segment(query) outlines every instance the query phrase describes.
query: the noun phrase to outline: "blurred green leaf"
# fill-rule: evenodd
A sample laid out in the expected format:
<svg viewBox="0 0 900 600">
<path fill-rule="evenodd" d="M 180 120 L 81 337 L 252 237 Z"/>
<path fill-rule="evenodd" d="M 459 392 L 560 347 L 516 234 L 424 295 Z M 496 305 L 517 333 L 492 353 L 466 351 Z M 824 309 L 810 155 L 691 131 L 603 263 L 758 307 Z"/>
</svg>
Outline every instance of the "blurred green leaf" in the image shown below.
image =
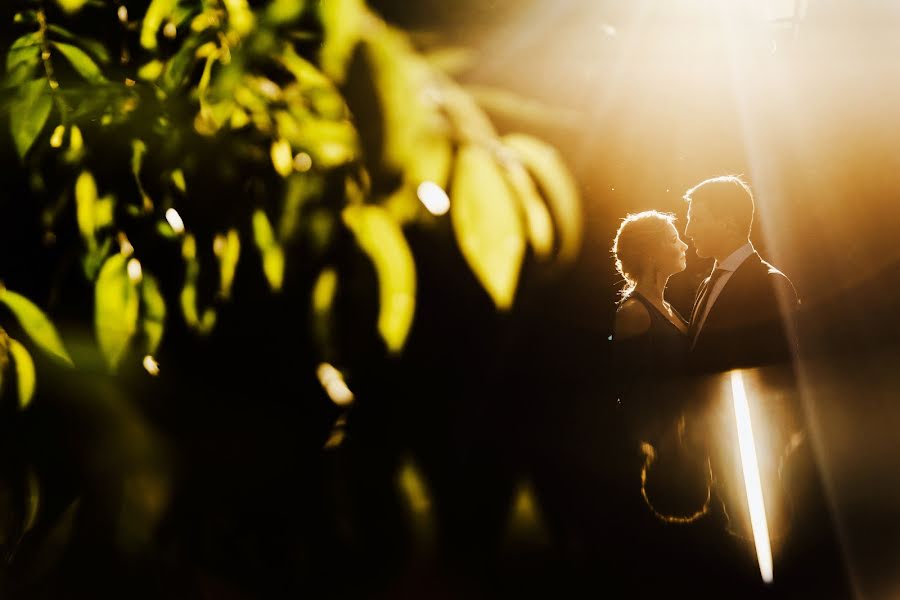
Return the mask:
<svg viewBox="0 0 900 600">
<path fill-rule="evenodd" d="M 132 172 L 137 178 L 140 174 L 143 158 L 147 150 L 146 144 L 141 139 L 134 139 L 132 142 L 132 157 L 131 164 Z"/>
<path fill-rule="evenodd" d="M 80 10 L 87 2 L 87 0 L 56 0 L 57 4 L 67 13 L 74 13 Z"/>
<path fill-rule="evenodd" d="M 14 70 L 23 63 L 29 63 L 37 64 L 40 56 L 40 37 L 36 32 L 24 35 L 14 41 L 8 51 L 6 61 L 6 71 L 8 73 Z"/>
<path fill-rule="evenodd" d="M 406 240 L 399 226 L 384 208 L 372 205 L 352 205 L 344 209 L 342 216 L 347 227 L 352 231 L 359 246 L 371 259 L 375 267 L 379 285 L 379 306 L 378 329 L 390 352 L 397 353 L 402 349 L 412 323 L 415 308 L 416 288 L 416 277 L 413 257 Z"/>
<path fill-rule="evenodd" d="M 522 165 L 514 159 L 504 163 L 507 179 L 521 205 L 524 215 L 528 238 L 537 258 L 547 258 L 553 250 L 553 224 L 549 211 L 540 196 L 531 177 Z"/>
<path fill-rule="evenodd" d="M 129 277 L 127 270 L 128 258 L 120 253 L 109 257 L 101 268 L 95 287 L 95 325 L 97 338 L 102 352 L 111 370 L 115 372 L 126 352 L 137 328 L 140 304 L 139 294 L 135 284 Z"/>
<path fill-rule="evenodd" d="M 95 229 L 96 204 L 98 194 L 95 180 L 89 171 L 83 171 L 76 181 L 75 189 L 76 209 L 76 216 L 79 230 L 89 250 L 96 246 L 96 240 L 94 235 Z"/>
<path fill-rule="evenodd" d="M 193 235 L 186 234 L 182 244 L 182 253 L 186 264 L 185 282 L 180 295 L 180 304 L 185 321 L 188 326 L 202 335 L 210 333 L 215 326 L 217 318 L 216 311 L 210 307 L 205 310 L 201 319 L 198 309 L 197 288 L 200 266 L 196 256 L 196 241 Z"/>
<path fill-rule="evenodd" d="M 312 198 L 320 197 L 323 192 L 324 184 L 321 177 L 312 173 L 295 173 L 287 179 L 284 197 L 284 207 L 278 225 L 278 237 L 280 241 L 285 242 L 292 240 L 299 230 L 301 215 L 304 204 Z"/>
<path fill-rule="evenodd" d="M 469 68 L 475 63 L 477 56 L 475 52 L 470 48 L 462 47 L 443 47 L 426 52 L 424 57 L 431 66 L 449 75 L 454 76 L 459 74 Z"/>
<path fill-rule="evenodd" d="M 516 202 L 502 172 L 489 151 L 480 146 L 468 144 L 460 149 L 451 188 L 451 221 L 456 239 L 462 253 L 472 270 L 499 309 L 508 309 L 513 302 L 524 252 L 524 238 Z"/>
<path fill-rule="evenodd" d="M 108 195 L 98 199 L 95 205 L 94 216 L 94 229 L 97 231 L 110 226 L 114 223 L 114 215 L 115 201 L 114 197 Z"/>
<path fill-rule="evenodd" d="M 311 315 L 313 336 L 320 348 L 320 352 L 328 359 L 333 353 L 334 341 L 332 337 L 333 317 L 332 309 L 338 286 L 338 278 L 336 270 L 330 266 L 322 270 L 317 278 L 312 291 Z"/>
<path fill-rule="evenodd" d="M 229 298 L 234 279 L 235 274 L 240 255 L 240 239 L 237 230 L 232 228 L 228 230 L 227 234 L 221 237 L 222 248 L 216 253 L 219 258 L 220 272 L 220 295 L 224 298 Z"/>
<path fill-rule="evenodd" d="M 560 235 L 558 257 L 564 261 L 572 261 L 577 257 L 582 241 L 582 219 L 579 195 L 575 182 L 558 153 L 553 147 L 538 139 L 524 134 L 512 134 L 503 137 L 502 142 L 509 148 L 531 173 L 540 187 L 555 219 Z"/>
<path fill-rule="evenodd" d="M 55 327 L 46 315 L 33 303 L 23 296 L 8 289 L 3 288 L 0 294 L 0 301 L 8 307 L 15 317 L 26 334 L 40 350 L 72 366 L 72 361 Z"/>
<path fill-rule="evenodd" d="M 501 117 L 505 119 L 550 127 L 563 128 L 573 131 L 581 121 L 579 113 L 570 109 L 564 109 L 548 105 L 524 96 L 496 87 L 480 85 L 467 85 L 465 89 L 480 107 L 492 115 Z"/>
<path fill-rule="evenodd" d="M 264 211 L 258 209 L 253 213 L 252 222 L 255 244 L 262 254 L 263 270 L 271 289 L 276 292 L 282 288 L 285 263 L 283 250 L 277 241 L 270 223 Z"/>
<path fill-rule="evenodd" d="M 76 46 L 60 42 L 52 42 L 53 45 L 65 56 L 75 69 L 84 79 L 90 83 L 104 83 L 107 81 L 94 61 L 82 50 Z"/>
<path fill-rule="evenodd" d="M 77 35 L 55 24 L 48 24 L 47 27 L 49 31 L 54 33 L 64 39 L 79 45 L 95 56 L 103 64 L 110 62 L 110 57 L 109 53 L 103 44 L 97 40 L 84 35 Z"/>
<path fill-rule="evenodd" d="M 25 347 L 13 338 L 9 338 L 9 350 L 15 365 L 18 387 L 19 407 L 24 410 L 30 403 L 34 393 L 36 382 L 36 378 L 35 367 L 31 356 Z"/>
<path fill-rule="evenodd" d="M 144 273 L 141 284 L 142 324 L 147 345 L 145 354 L 154 355 L 161 341 L 163 335 L 166 316 L 166 306 L 165 301 L 160 291 L 158 283 L 154 276 Z"/>
<path fill-rule="evenodd" d="M 265 17 L 272 25 L 280 25 L 288 23 L 297 19 L 306 7 L 306 0 L 273 0 L 266 9 Z"/>
<path fill-rule="evenodd" d="M 315 314 L 324 314 L 331 310 L 338 284 L 337 273 L 335 269 L 329 267 L 322 270 L 315 282 L 312 294 L 312 307 Z"/>
<path fill-rule="evenodd" d="M 192 37 L 187 39 L 179 50 L 167 61 L 163 70 L 161 82 L 160 83 L 162 88 L 167 94 L 171 94 L 180 88 L 196 63 L 195 53 L 197 49 L 201 44 L 204 38 L 196 37 Z"/>
<path fill-rule="evenodd" d="M 247 0 L 222 0 L 228 12 L 228 21 L 230 28 L 242 37 L 248 35 L 253 28 L 255 20 L 254 14 L 250 9 Z"/>
<path fill-rule="evenodd" d="M 49 116 L 52 106 L 52 102 L 49 92 L 49 85 L 44 78 L 22 85 L 16 98 L 10 104 L 11 123 L 10 127 L 18 154 L 23 159 L 43 128 Z"/>
<path fill-rule="evenodd" d="M 348 64 L 354 49 L 360 38 L 364 20 L 368 16 L 366 7 L 362 0 L 319 0 L 319 14 L 324 32 L 324 40 L 321 46 L 319 60 L 323 70 L 331 79 L 339 83 L 344 81 Z"/>
<path fill-rule="evenodd" d="M 141 29 L 140 38 L 140 42 L 143 47 L 148 50 L 155 50 L 157 47 L 157 33 L 164 20 L 171 15 L 177 5 L 177 0 L 152 0 L 143 19 Z"/>
</svg>

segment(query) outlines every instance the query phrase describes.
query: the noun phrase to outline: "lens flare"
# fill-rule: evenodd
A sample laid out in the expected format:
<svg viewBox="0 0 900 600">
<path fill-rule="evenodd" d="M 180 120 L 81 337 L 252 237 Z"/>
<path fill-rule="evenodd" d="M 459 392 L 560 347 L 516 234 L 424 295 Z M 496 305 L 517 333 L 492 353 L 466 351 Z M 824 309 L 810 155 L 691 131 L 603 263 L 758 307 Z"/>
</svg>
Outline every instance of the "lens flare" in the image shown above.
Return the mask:
<svg viewBox="0 0 900 600">
<path fill-rule="evenodd" d="M 749 408 L 742 375 L 739 371 L 732 371 L 731 378 L 734 410 L 738 433 L 738 437 L 745 488 L 750 511 L 752 531 L 761 575 L 764 582 L 769 583 L 773 582 L 773 561 L 756 452 L 751 423 Z"/>
<path fill-rule="evenodd" d="M 428 211 L 435 215 L 439 216 L 447 213 L 450 207 L 450 201 L 448 195 L 440 186 L 433 182 L 429 181 L 425 181 L 418 186 L 417 191 L 417 195 Z"/>
</svg>

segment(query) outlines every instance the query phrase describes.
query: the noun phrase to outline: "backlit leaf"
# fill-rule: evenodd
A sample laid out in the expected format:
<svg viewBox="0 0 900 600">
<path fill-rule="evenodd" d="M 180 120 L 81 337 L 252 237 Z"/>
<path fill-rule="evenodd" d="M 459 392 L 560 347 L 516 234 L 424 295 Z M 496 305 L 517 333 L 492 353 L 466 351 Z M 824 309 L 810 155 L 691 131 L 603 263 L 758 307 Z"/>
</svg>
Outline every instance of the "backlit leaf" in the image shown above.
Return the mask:
<svg viewBox="0 0 900 600">
<path fill-rule="evenodd" d="M 66 12 L 71 14 L 80 10 L 87 2 L 87 0 L 56 0 L 57 4 Z"/>
<path fill-rule="evenodd" d="M 379 305 L 378 330 L 390 352 L 397 353 L 402 349 L 412 323 L 415 308 L 416 288 L 415 267 L 411 251 L 399 226 L 385 209 L 374 205 L 353 205 L 345 208 L 342 214 L 344 222 L 353 233 L 358 244 L 373 262 L 377 274 L 379 286 Z"/>
<path fill-rule="evenodd" d="M 140 42 L 143 47 L 149 50 L 154 50 L 157 46 L 157 33 L 164 20 L 173 12 L 178 0 L 152 0 L 142 22 L 140 37 Z"/>
<path fill-rule="evenodd" d="M 89 171 L 83 171 L 76 181 L 75 189 L 76 209 L 76 217 L 80 232 L 89 249 L 96 245 L 96 241 L 94 236 L 95 228 L 96 205 L 98 195 L 95 180 Z"/>
<path fill-rule="evenodd" d="M 55 24 L 48 24 L 48 30 L 58 35 L 62 38 L 78 44 L 95 56 L 101 63 L 108 63 L 110 60 L 110 55 L 102 43 L 95 39 L 82 35 L 76 35 L 69 31 Z"/>
<path fill-rule="evenodd" d="M 6 71 L 8 73 L 14 70 L 23 63 L 32 63 L 36 64 L 39 60 L 40 52 L 40 39 L 37 33 L 31 33 L 18 38 L 10 47 L 7 54 L 6 63 Z"/>
<path fill-rule="evenodd" d="M 250 33 L 253 28 L 255 19 L 253 13 L 250 9 L 247 0 L 222 0 L 228 12 L 228 21 L 229 25 L 239 36 L 243 37 Z"/>
<path fill-rule="evenodd" d="M 141 286 L 142 321 L 143 331 L 147 342 L 146 353 L 151 355 L 155 353 L 161 341 L 163 335 L 166 316 L 166 305 L 157 281 L 152 275 L 144 273 Z"/>
<path fill-rule="evenodd" d="M 72 361 L 55 327 L 46 315 L 33 302 L 21 295 L 4 288 L 0 294 L 0 301 L 8 307 L 19 323 L 25 333 L 40 350 L 70 365 Z"/>
<path fill-rule="evenodd" d="M 43 128 L 49 116 L 52 106 L 48 83 L 44 78 L 22 85 L 16 98 L 10 103 L 11 129 L 16 148 L 20 157 L 24 158 Z"/>
<path fill-rule="evenodd" d="M 541 259 L 549 256 L 553 248 L 553 225 L 549 211 L 539 195 L 531 177 L 522 165 L 515 160 L 511 160 L 505 166 L 505 170 L 508 181 L 520 203 L 524 216 L 529 241 L 536 255 Z"/>
<path fill-rule="evenodd" d="M 319 12 L 324 32 L 324 41 L 320 50 L 320 62 L 324 72 L 336 82 L 341 83 L 345 78 L 347 66 L 355 46 L 359 40 L 363 20 L 366 15 L 366 9 L 362 0 L 321 0 L 319 4 Z"/>
<path fill-rule="evenodd" d="M 514 197 L 491 153 L 482 147 L 472 144 L 463 146 L 459 153 L 451 188 L 451 221 L 456 239 L 462 253 L 470 267 L 498 308 L 507 310 L 513 302 L 524 252 L 524 238 L 518 211 Z"/>
<path fill-rule="evenodd" d="M 262 256 L 263 270 L 271 289 L 277 292 L 282 288 L 285 263 L 283 250 L 276 240 L 270 223 L 264 211 L 258 210 L 253 213 L 252 223 L 255 243 Z"/>
<path fill-rule="evenodd" d="M 107 81 L 94 61 L 82 50 L 76 46 L 60 42 L 53 42 L 53 44 L 69 61 L 78 73 L 87 81 L 91 83 L 102 83 Z"/>
<path fill-rule="evenodd" d="M 272 162 L 276 172 L 283 177 L 286 177 L 293 172 L 293 157 L 289 142 L 283 139 L 279 139 L 272 143 L 270 153 Z"/>
<path fill-rule="evenodd" d="M 580 250 L 583 232 L 581 209 L 578 191 L 574 180 L 555 149 L 542 141 L 524 134 L 511 134 L 501 138 L 506 147 L 512 150 L 533 176 L 541 189 L 553 215 L 560 235 L 558 256 L 561 260 L 568 261 L 574 260 Z"/>
<path fill-rule="evenodd" d="M 137 328 L 140 304 L 139 294 L 135 285 L 128 276 L 127 267 L 128 258 L 119 252 L 106 260 L 101 269 L 95 286 L 95 329 L 100 348 L 111 370 L 115 372 L 126 352 Z"/>
<path fill-rule="evenodd" d="M 220 293 L 223 298 L 230 297 L 231 290 L 233 283 L 236 270 L 240 255 L 240 240 L 239 235 L 236 229 L 230 229 L 224 237 L 220 238 L 223 240 L 221 251 L 219 254 L 220 268 Z"/>
<path fill-rule="evenodd" d="M 21 409 L 25 409 L 30 403 L 34 393 L 36 382 L 35 366 L 31 357 L 26 348 L 14 339 L 9 338 L 9 350 L 15 365 L 18 387 L 19 404 Z"/>
</svg>

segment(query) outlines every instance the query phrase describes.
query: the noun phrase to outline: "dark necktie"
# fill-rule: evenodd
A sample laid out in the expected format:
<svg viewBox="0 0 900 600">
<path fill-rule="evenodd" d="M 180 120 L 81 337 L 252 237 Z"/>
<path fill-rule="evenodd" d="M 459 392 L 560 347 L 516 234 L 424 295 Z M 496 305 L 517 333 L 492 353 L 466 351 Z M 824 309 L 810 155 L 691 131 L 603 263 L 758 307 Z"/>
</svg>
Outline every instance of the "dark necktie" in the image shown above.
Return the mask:
<svg viewBox="0 0 900 600">
<path fill-rule="evenodd" d="M 714 269 L 710 276 L 705 280 L 700 294 L 692 312 L 688 333 L 690 339 L 693 340 L 696 336 L 698 332 L 699 322 L 704 313 L 714 286 L 721 277 L 730 271 L 723 269 Z"/>
</svg>

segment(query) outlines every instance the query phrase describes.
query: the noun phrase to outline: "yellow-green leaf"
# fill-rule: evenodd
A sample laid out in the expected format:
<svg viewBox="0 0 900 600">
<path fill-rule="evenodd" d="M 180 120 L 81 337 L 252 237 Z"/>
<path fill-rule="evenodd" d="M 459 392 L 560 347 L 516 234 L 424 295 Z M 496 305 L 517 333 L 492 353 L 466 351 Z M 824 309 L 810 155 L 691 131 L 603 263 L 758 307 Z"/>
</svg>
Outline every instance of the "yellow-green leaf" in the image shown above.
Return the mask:
<svg viewBox="0 0 900 600">
<path fill-rule="evenodd" d="M 234 279 L 235 274 L 240 255 L 240 240 L 239 235 L 236 229 L 230 229 L 225 236 L 217 237 L 216 244 L 221 243 L 221 248 L 216 248 L 216 253 L 219 258 L 220 270 L 220 295 L 224 298 L 229 298 Z"/>
<path fill-rule="evenodd" d="M 96 231 L 113 224 L 114 219 L 115 197 L 108 195 L 98 199 L 95 205 L 94 216 L 94 227 Z"/>
<path fill-rule="evenodd" d="M 326 313 L 331 309 L 337 288 L 338 281 L 335 269 L 329 267 L 322 270 L 314 285 L 312 296 L 312 306 L 314 313 L 321 314 Z"/>
<path fill-rule="evenodd" d="M 225 6 L 228 12 L 228 22 L 230 27 L 241 37 L 247 36 L 253 28 L 255 19 L 253 13 L 250 9 L 247 0 L 223 0 Z"/>
<path fill-rule="evenodd" d="M 157 45 L 157 33 L 164 19 L 172 13 L 177 4 L 177 0 L 152 0 L 142 22 L 140 38 L 140 43 L 145 49 L 152 50 L 156 49 Z"/>
<path fill-rule="evenodd" d="M 97 197 L 98 193 L 95 180 L 89 171 L 83 171 L 76 181 L 75 189 L 76 207 L 76 218 L 79 230 L 83 238 L 89 249 L 94 248 L 96 244 L 94 235 L 95 229 L 96 207 Z"/>
<path fill-rule="evenodd" d="M 87 2 L 87 0 L 57 0 L 57 4 L 66 12 L 71 14 L 80 10 Z"/>
<path fill-rule="evenodd" d="M 15 364 L 18 387 L 19 404 L 21 409 L 25 409 L 30 403 L 34 393 L 36 382 L 36 377 L 34 363 L 29 353 L 25 347 L 14 339 L 9 338 L 9 350 Z"/>
<path fill-rule="evenodd" d="M 95 286 L 95 329 L 100 348 L 111 370 L 115 372 L 126 352 L 137 328 L 140 304 L 139 294 L 134 283 L 129 277 L 127 270 L 128 258 L 122 254 L 115 254 L 105 261 L 101 269 Z"/>
<path fill-rule="evenodd" d="M 533 137 L 522 134 L 513 134 L 503 137 L 502 141 L 517 157 L 525 166 L 535 179 L 542 191 L 553 215 L 560 235 L 558 257 L 564 261 L 574 260 L 580 250 L 583 232 L 582 216 L 579 196 L 576 184 L 557 151 L 546 143 Z"/>
<path fill-rule="evenodd" d="M 82 50 L 76 46 L 60 42 L 53 42 L 53 44 L 68 60 L 79 74 L 87 81 L 91 83 L 102 83 L 107 81 L 94 61 Z"/>
<path fill-rule="evenodd" d="M 52 106 L 52 101 L 47 80 L 42 78 L 22 85 L 17 96 L 9 105 L 10 121 L 10 127 L 19 157 L 24 158 L 43 128 L 49 116 Z"/>
<path fill-rule="evenodd" d="M 48 30 L 69 41 L 76 43 L 91 53 L 103 64 L 110 62 L 110 56 L 104 45 L 96 39 L 83 35 L 77 35 L 55 24 L 48 24 Z"/>
<path fill-rule="evenodd" d="M 151 355 L 155 353 L 162 339 L 166 315 L 166 305 L 157 281 L 152 275 L 144 273 L 141 285 L 141 299 L 143 318 L 143 329 L 147 344 L 146 353 Z"/>
<path fill-rule="evenodd" d="M 266 19 L 274 25 L 284 24 L 296 19 L 303 11 L 306 4 L 305 0 L 273 0 L 266 10 Z"/>
<path fill-rule="evenodd" d="M 515 200 L 499 166 L 490 152 L 480 146 L 469 144 L 461 148 L 454 173 L 451 190 L 452 198 L 450 212 L 452 225 L 457 242 L 465 259 L 498 308 L 507 310 L 513 302 L 524 252 L 524 236 Z"/>
<path fill-rule="evenodd" d="M 163 72 L 164 65 L 159 59 L 155 59 L 148 62 L 138 70 L 137 74 L 140 79 L 147 81 L 156 81 Z"/>
<path fill-rule="evenodd" d="M 529 241 L 537 257 L 544 258 L 549 256 L 553 248 L 553 225 L 549 211 L 539 195 L 531 177 L 522 165 L 513 159 L 505 164 L 507 179 L 520 203 L 525 221 Z"/>
<path fill-rule="evenodd" d="M 379 286 L 379 305 L 378 330 L 390 352 L 395 353 L 402 349 L 413 320 L 416 292 L 416 277 L 413 256 L 401 229 L 384 208 L 372 205 L 354 205 L 346 207 L 342 214 L 344 222 L 353 233 L 358 244 L 373 262 L 377 274 Z"/>
<path fill-rule="evenodd" d="M 324 32 L 324 39 L 320 52 L 320 62 L 324 72 L 336 82 L 342 83 L 346 75 L 346 69 L 355 46 L 360 39 L 361 31 L 366 13 L 366 8 L 362 0 L 321 0 L 319 4 L 320 17 Z"/>
<path fill-rule="evenodd" d="M 276 239 L 271 225 L 264 211 L 260 210 L 255 211 L 252 218 L 252 222 L 255 244 L 262 254 L 263 270 L 271 289 L 276 292 L 281 289 L 283 282 L 285 259 L 283 250 Z"/>
<path fill-rule="evenodd" d="M 276 172 L 283 177 L 289 176 L 293 171 L 293 156 L 289 142 L 283 139 L 279 139 L 272 143 L 270 151 L 271 159 Z"/>
<path fill-rule="evenodd" d="M 39 349 L 48 354 L 57 358 L 70 365 L 72 361 L 55 327 L 46 315 L 33 303 L 28 299 L 21 295 L 4 288 L 0 294 L 0 301 L 8 307 L 15 317 L 26 334 Z"/>
</svg>

